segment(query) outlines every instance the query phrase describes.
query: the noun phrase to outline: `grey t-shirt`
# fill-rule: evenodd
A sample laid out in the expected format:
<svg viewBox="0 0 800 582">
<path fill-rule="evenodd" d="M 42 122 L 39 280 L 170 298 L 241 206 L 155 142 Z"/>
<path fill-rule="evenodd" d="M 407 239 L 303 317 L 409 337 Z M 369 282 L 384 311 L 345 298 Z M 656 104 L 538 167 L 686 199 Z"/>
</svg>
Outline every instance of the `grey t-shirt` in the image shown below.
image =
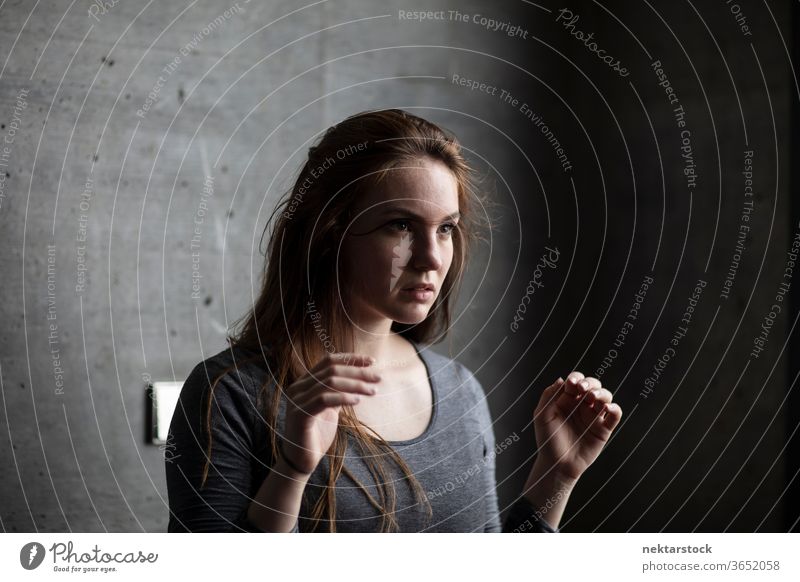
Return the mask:
<svg viewBox="0 0 800 582">
<path fill-rule="evenodd" d="M 185 381 L 170 425 L 165 457 L 170 514 L 168 532 L 196 531 L 261 531 L 246 518 L 247 509 L 272 466 L 261 386 L 273 376 L 261 356 L 237 347 L 222 351 L 197 365 Z M 433 414 L 425 433 L 411 440 L 389 442 L 409 466 L 422 487 L 434 513 L 431 521 L 400 470 L 390 458 L 386 460 L 396 491 L 395 517 L 402 532 L 559 532 L 537 516 L 536 508 L 521 495 L 511 506 L 502 525 L 496 492 L 495 468 L 496 444 L 489 410 L 482 386 L 467 367 L 412 341 L 426 367 L 433 392 Z M 378 532 L 380 527 L 380 513 L 344 471 L 336 482 L 336 532 Z M 324 457 L 308 482 L 294 532 L 310 531 L 312 521 L 307 516 L 327 484 L 328 460 Z M 369 491 L 373 499 L 380 499 L 373 477 L 351 441 L 346 452 L 345 466 Z M 236 366 L 221 379 L 213 392 L 211 461 L 205 486 L 200 488 L 208 441 L 204 421 L 210 383 L 226 368 Z M 278 434 L 282 436 L 286 402 L 282 398 L 278 412 Z M 328 531 L 324 521 L 316 531 Z M 275 390 L 272 379 L 267 390 Z"/>
</svg>

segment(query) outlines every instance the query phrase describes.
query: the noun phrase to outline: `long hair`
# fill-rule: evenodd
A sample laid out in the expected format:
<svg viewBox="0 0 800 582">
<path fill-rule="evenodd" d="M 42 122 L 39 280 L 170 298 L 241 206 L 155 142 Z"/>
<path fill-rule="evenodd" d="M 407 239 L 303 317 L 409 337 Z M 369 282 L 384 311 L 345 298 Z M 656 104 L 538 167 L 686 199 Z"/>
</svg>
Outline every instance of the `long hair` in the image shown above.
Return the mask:
<svg viewBox="0 0 800 582">
<path fill-rule="evenodd" d="M 477 193 L 473 180 L 473 171 L 464 158 L 457 138 L 433 123 L 399 109 L 366 111 L 349 117 L 329 129 L 308 152 L 308 157 L 290 191 L 279 201 L 265 228 L 264 235 L 272 224 L 261 291 L 253 307 L 239 322 L 239 331 L 228 337 L 231 347 L 238 346 L 259 354 L 274 372 L 262 388 L 262 395 L 269 394 L 269 386 L 274 383 L 271 398 L 264 398 L 272 458 L 278 459 L 277 430 L 278 405 L 286 387 L 312 369 L 327 352 L 346 351 L 352 344 L 352 324 L 344 311 L 336 268 L 338 247 L 354 216 L 353 209 L 362 194 L 381 183 L 392 169 L 426 158 L 443 162 L 457 180 L 460 219 L 453 231 L 453 259 L 438 296 L 424 321 L 414 324 L 393 323 L 390 330 L 413 341 L 425 344 L 437 343 L 445 337 L 451 324 L 452 310 L 463 277 L 471 242 L 482 239 L 478 225 L 482 220 L 476 210 Z M 335 531 L 336 511 L 335 483 L 343 472 L 352 479 L 381 514 L 381 531 L 398 531 L 395 513 L 396 494 L 384 457 L 395 461 L 430 519 L 433 514 L 425 492 L 403 459 L 382 437 L 358 420 L 351 405 L 342 406 L 336 435 L 326 455 L 328 462 L 327 486 L 310 511 L 313 532 L 325 520 L 331 533 Z M 344 454 L 350 437 L 358 447 L 376 484 L 377 500 L 344 465 Z M 211 457 L 211 397 L 205 419 L 209 437 L 203 479 L 205 484 Z M 325 333 L 320 333 L 318 322 L 323 322 Z"/>
</svg>

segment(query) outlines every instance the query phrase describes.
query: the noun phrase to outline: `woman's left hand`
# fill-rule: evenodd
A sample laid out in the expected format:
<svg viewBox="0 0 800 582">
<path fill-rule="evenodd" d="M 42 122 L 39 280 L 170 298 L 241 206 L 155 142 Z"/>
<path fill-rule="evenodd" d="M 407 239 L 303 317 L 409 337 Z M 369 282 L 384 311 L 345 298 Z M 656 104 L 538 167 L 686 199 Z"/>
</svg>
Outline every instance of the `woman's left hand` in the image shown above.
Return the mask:
<svg viewBox="0 0 800 582">
<path fill-rule="evenodd" d="M 599 455 L 622 417 L 622 411 L 619 405 L 612 402 L 612 393 L 604 388 L 598 379 L 584 376 L 576 371 L 568 375 L 566 382 L 560 379 L 544 390 L 534 414 L 535 431 L 539 454 L 536 462 L 555 471 L 562 479 L 577 480 Z"/>
</svg>

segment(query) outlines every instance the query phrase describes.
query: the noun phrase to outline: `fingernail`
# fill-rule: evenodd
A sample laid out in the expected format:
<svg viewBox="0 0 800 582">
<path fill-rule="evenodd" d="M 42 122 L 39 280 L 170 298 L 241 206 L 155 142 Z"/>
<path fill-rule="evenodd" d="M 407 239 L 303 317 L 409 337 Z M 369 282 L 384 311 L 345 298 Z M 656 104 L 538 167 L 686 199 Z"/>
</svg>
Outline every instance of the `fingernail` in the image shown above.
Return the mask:
<svg viewBox="0 0 800 582">
<path fill-rule="evenodd" d="M 588 389 L 589 385 L 587 381 L 584 380 L 583 382 L 582 380 L 580 384 L 583 389 Z"/>
</svg>

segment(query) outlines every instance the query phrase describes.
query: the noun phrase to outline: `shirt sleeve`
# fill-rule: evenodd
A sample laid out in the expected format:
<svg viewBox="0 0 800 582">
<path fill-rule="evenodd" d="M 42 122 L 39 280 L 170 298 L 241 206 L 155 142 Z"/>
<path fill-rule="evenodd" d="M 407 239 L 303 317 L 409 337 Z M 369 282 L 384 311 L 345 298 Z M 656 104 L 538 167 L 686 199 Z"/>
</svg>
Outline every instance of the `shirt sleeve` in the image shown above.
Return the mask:
<svg viewBox="0 0 800 582">
<path fill-rule="evenodd" d="M 261 483 L 253 483 L 255 409 L 253 401 L 248 394 L 246 381 L 236 369 L 226 374 L 215 386 L 211 410 L 211 434 L 212 440 L 211 459 L 205 484 L 201 487 L 203 471 L 207 456 L 207 432 L 204 425 L 211 384 L 223 369 L 209 366 L 206 361 L 196 366 L 183 385 L 170 425 L 165 453 L 165 464 L 170 513 L 168 532 L 262 532 L 247 517 L 247 510 Z M 292 533 L 299 532 L 296 521 Z"/>
<path fill-rule="evenodd" d="M 541 514 L 527 498 L 520 496 L 511 506 L 505 520 L 501 523 L 496 481 L 495 438 L 490 412 L 484 391 L 480 383 L 468 369 L 462 368 L 468 376 L 468 380 L 473 386 L 477 399 L 477 409 L 484 441 L 484 470 L 481 472 L 484 478 L 485 493 L 484 502 L 487 511 L 484 532 L 525 533 L 559 533 L 558 528 L 554 528 L 541 518 Z"/>
</svg>

